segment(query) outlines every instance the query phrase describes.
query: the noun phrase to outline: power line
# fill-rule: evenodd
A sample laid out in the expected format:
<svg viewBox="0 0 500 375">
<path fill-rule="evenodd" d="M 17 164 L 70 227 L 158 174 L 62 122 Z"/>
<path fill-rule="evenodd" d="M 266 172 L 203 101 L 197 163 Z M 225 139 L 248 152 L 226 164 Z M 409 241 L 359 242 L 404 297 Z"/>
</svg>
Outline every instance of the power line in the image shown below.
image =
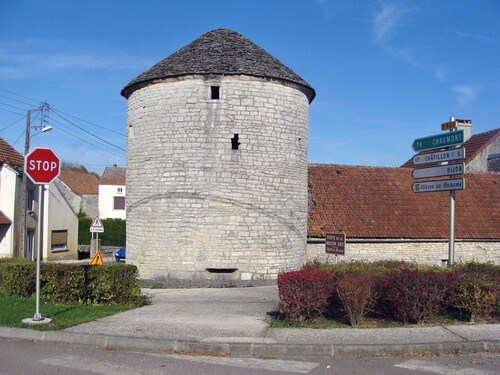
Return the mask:
<svg viewBox="0 0 500 375">
<path fill-rule="evenodd" d="M 61 115 L 58 111 L 51 108 L 53 113 L 54 113 L 60 117 L 64 120 L 76 127 L 85 133 L 101 141 L 102 142 L 107 144 L 121 151 L 126 152 L 124 148 L 117 146 L 110 142 L 88 131 L 76 124 L 70 120 Z"/>
<path fill-rule="evenodd" d="M 65 115 L 74 119 L 88 124 L 98 128 L 102 130 L 105 130 L 118 135 L 124 136 L 126 135 L 122 132 L 118 132 L 108 128 L 98 125 L 86 120 L 78 118 L 78 117 L 72 115 L 59 110 L 57 111 L 60 113 L 65 114 Z M 52 106 L 51 109 L 54 109 Z"/>
<path fill-rule="evenodd" d="M 56 129 L 61 131 L 76 139 L 89 145 L 98 148 L 103 151 L 111 155 L 122 157 L 125 151 L 121 152 L 117 152 L 117 150 L 112 150 L 92 140 L 87 137 L 85 137 L 78 133 L 74 131 L 70 131 L 68 126 L 58 121 L 53 120 L 52 123 L 58 124 Z"/>
<path fill-rule="evenodd" d="M 14 122 L 4 128 L 0 129 L 0 133 L 1 132 L 7 129 L 17 123 L 20 122 L 20 121 L 25 119 L 25 118 L 24 114 L 23 117 L 20 118 Z"/>
<path fill-rule="evenodd" d="M 11 91 L 0 88 L 0 91 L 6 92 L 12 95 L 14 95 L 31 101 L 40 103 L 40 101 L 34 100 L 36 99 L 26 97 L 22 95 L 15 93 Z M 31 106 L 29 107 L 34 107 L 38 106 L 38 104 L 34 104 L 22 101 L 15 99 L 10 98 L 3 95 L 0 95 L 1 96 L 10 100 L 19 102 Z"/>
</svg>

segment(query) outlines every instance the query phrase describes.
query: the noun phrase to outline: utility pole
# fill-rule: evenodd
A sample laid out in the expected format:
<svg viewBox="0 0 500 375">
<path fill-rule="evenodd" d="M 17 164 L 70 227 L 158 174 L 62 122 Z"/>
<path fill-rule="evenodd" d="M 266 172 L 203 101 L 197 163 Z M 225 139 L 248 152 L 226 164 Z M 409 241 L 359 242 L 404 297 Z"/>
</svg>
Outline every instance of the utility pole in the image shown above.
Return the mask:
<svg viewBox="0 0 500 375">
<path fill-rule="evenodd" d="M 28 253 L 27 246 L 27 221 L 28 199 L 28 179 L 23 169 L 22 184 L 21 215 L 20 222 L 19 241 L 19 245 L 14 256 L 21 257 L 27 257 Z M 47 103 L 41 103 L 39 108 L 27 110 L 25 135 L 24 158 L 29 152 L 31 136 L 31 129 L 32 127 L 42 132 L 49 131 L 53 128 L 49 126 L 43 127 L 44 119 L 44 110 L 49 107 Z M 31 126 L 31 115 L 35 112 L 40 112 L 40 126 Z"/>
</svg>

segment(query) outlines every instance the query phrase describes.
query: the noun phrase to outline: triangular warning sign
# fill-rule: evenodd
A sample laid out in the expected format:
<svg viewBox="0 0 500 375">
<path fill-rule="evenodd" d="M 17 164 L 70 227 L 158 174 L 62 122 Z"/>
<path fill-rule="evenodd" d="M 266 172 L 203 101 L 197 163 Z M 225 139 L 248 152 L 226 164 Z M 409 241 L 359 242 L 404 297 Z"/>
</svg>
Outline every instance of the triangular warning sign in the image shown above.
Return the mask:
<svg viewBox="0 0 500 375">
<path fill-rule="evenodd" d="M 103 261 L 101 251 L 100 253 L 100 249 L 95 255 L 90 262 L 90 265 L 103 265 Z"/>
<path fill-rule="evenodd" d="M 91 225 L 91 228 L 99 228 L 103 227 L 103 225 L 101 221 L 98 216 L 96 216 L 93 221 Z"/>
</svg>

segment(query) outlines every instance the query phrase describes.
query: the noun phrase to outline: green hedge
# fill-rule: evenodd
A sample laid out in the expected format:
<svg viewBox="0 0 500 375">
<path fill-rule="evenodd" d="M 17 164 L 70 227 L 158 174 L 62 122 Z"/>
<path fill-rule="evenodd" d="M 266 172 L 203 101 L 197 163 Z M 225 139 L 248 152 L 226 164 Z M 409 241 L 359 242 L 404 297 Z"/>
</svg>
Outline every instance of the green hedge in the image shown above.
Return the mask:
<svg viewBox="0 0 500 375">
<path fill-rule="evenodd" d="M 105 230 L 103 233 L 99 233 L 99 237 L 102 246 L 118 246 L 120 247 L 125 245 L 126 237 L 126 220 L 118 219 L 102 219 L 101 221 Z M 78 243 L 81 245 L 90 245 L 91 236 L 90 229 L 93 219 L 88 217 L 79 217 L 79 228 Z"/>
<path fill-rule="evenodd" d="M 137 280 L 137 270 L 136 266 L 117 263 L 100 266 L 95 266 L 74 264 L 42 263 L 40 276 L 41 288 L 41 296 L 45 301 L 59 303 L 101 304 L 118 303 L 132 303 L 141 306 L 145 301 L 141 293 L 140 286 Z M 35 293 L 36 284 L 36 263 L 29 261 L 15 259 L 13 260 L 0 262 L 0 292 L 6 296 L 17 295 L 24 297 L 29 297 Z"/>
</svg>

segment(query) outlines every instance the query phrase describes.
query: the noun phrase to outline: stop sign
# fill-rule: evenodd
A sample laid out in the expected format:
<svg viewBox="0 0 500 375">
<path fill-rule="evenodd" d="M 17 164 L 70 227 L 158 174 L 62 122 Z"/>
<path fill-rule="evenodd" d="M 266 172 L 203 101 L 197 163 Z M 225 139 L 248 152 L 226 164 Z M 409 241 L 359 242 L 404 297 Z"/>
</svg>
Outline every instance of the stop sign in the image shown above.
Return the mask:
<svg viewBox="0 0 500 375">
<path fill-rule="evenodd" d="M 25 156 L 25 164 L 24 168 L 27 175 L 35 184 L 50 184 L 60 173 L 60 160 L 51 149 L 43 148 L 36 148 Z"/>
</svg>

